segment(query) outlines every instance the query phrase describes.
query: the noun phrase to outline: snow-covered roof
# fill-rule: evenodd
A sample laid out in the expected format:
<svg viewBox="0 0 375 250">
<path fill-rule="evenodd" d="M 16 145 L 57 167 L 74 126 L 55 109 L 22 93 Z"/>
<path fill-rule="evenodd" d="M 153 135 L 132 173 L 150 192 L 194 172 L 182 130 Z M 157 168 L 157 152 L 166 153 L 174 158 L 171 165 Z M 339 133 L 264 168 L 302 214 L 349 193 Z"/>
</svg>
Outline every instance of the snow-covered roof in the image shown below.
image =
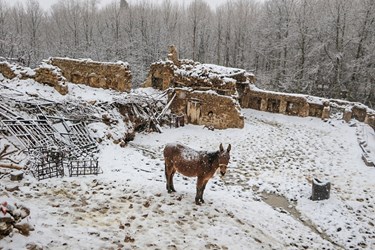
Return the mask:
<svg viewBox="0 0 375 250">
<path fill-rule="evenodd" d="M 202 79 L 211 79 L 209 80 L 217 79 L 222 80 L 223 84 L 230 83 L 235 83 L 238 81 L 233 77 L 240 75 L 247 77 L 253 75 L 247 72 L 243 69 L 227 67 L 211 64 L 204 64 L 196 63 L 192 64 L 190 63 L 188 64 L 183 64 L 175 70 L 175 74 L 180 76 L 197 78 Z"/>
</svg>

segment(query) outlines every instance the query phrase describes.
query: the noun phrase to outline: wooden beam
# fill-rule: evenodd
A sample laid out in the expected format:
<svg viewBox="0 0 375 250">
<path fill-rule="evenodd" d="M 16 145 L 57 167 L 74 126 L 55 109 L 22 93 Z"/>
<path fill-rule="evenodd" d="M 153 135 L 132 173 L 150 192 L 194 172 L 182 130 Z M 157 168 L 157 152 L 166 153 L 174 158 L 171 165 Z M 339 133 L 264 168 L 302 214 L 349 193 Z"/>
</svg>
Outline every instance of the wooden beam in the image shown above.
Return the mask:
<svg viewBox="0 0 375 250">
<path fill-rule="evenodd" d="M 14 164 L 10 164 L 0 163 L 0 168 L 6 168 L 11 169 L 22 170 L 25 168 L 22 166 Z"/>
</svg>

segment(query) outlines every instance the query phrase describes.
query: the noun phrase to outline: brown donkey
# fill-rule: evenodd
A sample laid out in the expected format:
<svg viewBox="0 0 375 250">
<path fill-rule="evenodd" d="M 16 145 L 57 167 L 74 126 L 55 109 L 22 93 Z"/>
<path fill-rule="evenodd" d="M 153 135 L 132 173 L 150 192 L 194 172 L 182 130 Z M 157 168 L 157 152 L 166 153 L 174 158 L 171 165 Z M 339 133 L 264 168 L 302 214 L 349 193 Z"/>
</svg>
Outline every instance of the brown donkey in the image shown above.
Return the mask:
<svg viewBox="0 0 375 250">
<path fill-rule="evenodd" d="M 166 187 L 169 193 L 176 192 L 173 182 L 173 177 L 176 171 L 188 177 L 197 177 L 197 187 L 195 201 L 197 205 L 204 203 L 203 196 L 204 190 L 209 179 L 212 178 L 218 168 L 220 168 L 221 175 L 224 176 L 230 159 L 230 153 L 231 147 L 230 143 L 226 151 L 220 143 L 219 150 L 214 152 L 201 151 L 197 151 L 181 144 L 167 144 L 164 149 L 165 171 L 166 180 L 167 182 Z"/>
</svg>

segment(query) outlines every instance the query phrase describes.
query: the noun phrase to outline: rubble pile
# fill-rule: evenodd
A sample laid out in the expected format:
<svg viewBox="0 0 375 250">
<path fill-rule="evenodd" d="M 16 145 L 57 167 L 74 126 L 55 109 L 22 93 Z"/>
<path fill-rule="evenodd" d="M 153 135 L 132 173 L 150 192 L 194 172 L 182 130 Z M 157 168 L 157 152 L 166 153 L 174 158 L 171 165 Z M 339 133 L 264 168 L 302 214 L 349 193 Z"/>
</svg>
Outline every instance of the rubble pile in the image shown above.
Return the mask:
<svg viewBox="0 0 375 250">
<path fill-rule="evenodd" d="M 242 69 L 225 67 L 211 64 L 203 64 L 187 59 L 179 59 L 177 49 L 171 45 L 167 60 L 158 61 L 152 64 L 147 78 L 143 86 L 150 87 L 161 90 L 174 89 L 169 96 L 170 107 L 172 112 L 177 116 L 184 117 L 184 122 L 218 129 L 235 128 L 243 128 L 244 124 L 243 117 L 240 110 L 241 108 L 239 102 L 243 89 L 251 83 L 255 82 L 255 75 Z"/>
<path fill-rule="evenodd" d="M 144 131 L 149 132 L 153 131 L 162 132 L 161 126 L 173 124 L 168 107 L 165 103 L 167 92 L 161 93 L 160 96 L 154 97 L 137 94 L 125 94 L 111 101 L 86 101 L 74 99 L 70 97 L 64 98 L 58 101 L 53 101 L 35 94 L 22 92 L 12 88 L 5 84 L 0 84 L 0 134 L 4 141 L 0 149 L 5 155 L 0 158 L 0 167 L 25 170 L 29 171 L 39 180 L 67 175 L 72 176 L 97 174 L 102 173 L 97 158 L 98 144 L 105 140 L 109 140 L 121 146 L 126 146 L 128 142 L 134 139 L 135 133 Z M 27 160 L 19 161 L 13 160 L 12 154 L 16 152 L 24 154 Z"/>
<path fill-rule="evenodd" d="M 134 132 L 140 132 L 144 131 L 148 132 L 153 131 L 162 132 L 162 126 L 167 125 L 172 126 L 174 123 L 174 117 L 170 114 L 169 107 L 170 103 L 166 105 L 163 97 L 167 95 L 168 91 L 164 91 L 160 96 L 156 98 L 152 98 L 147 96 L 135 95 L 128 95 L 124 98 L 115 100 L 114 104 L 118 109 L 120 113 L 125 119 L 127 121 L 131 123 L 134 128 Z"/>
<path fill-rule="evenodd" d="M 31 68 L 20 65 L 18 63 L 14 63 L 5 61 L 0 61 L 0 71 L 3 75 L 5 77 L 9 79 L 17 78 L 22 79 L 26 79 L 31 78 L 31 79 L 35 77 L 35 71 L 32 69 Z"/>
<path fill-rule="evenodd" d="M 33 226 L 28 223 L 28 218 L 30 214 L 30 210 L 26 207 L 22 205 L 12 202 L 3 201 L 0 205 L 0 241 L 4 237 L 9 235 L 15 232 L 18 232 L 23 235 L 28 236 L 30 231 L 34 230 Z"/>
</svg>

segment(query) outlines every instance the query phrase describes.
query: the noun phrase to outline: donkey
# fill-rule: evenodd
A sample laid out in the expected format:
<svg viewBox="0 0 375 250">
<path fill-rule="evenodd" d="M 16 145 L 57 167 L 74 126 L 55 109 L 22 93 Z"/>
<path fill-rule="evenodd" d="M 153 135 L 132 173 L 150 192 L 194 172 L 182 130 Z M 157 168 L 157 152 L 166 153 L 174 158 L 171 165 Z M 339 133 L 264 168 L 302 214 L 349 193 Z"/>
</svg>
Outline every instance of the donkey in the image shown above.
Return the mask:
<svg viewBox="0 0 375 250">
<path fill-rule="evenodd" d="M 231 144 L 225 151 L 221 143 L 218 151 L 212 152 L 202 151 L 198 151 L 181 144 L 167 144 L 164 149 L 165 171 L 167 193 L 176 192 L 173 182 L 173 177 L 176 171 L 188 177 L 197 177 L 197 181 L 195 203 L 199 205 L 204 202 L 203 195 L 204 190 L 209 179 L 213 177 L 213 176 L 219 167 L 221 175 L 224 176 L 230 159 Z"/>
</svg>

